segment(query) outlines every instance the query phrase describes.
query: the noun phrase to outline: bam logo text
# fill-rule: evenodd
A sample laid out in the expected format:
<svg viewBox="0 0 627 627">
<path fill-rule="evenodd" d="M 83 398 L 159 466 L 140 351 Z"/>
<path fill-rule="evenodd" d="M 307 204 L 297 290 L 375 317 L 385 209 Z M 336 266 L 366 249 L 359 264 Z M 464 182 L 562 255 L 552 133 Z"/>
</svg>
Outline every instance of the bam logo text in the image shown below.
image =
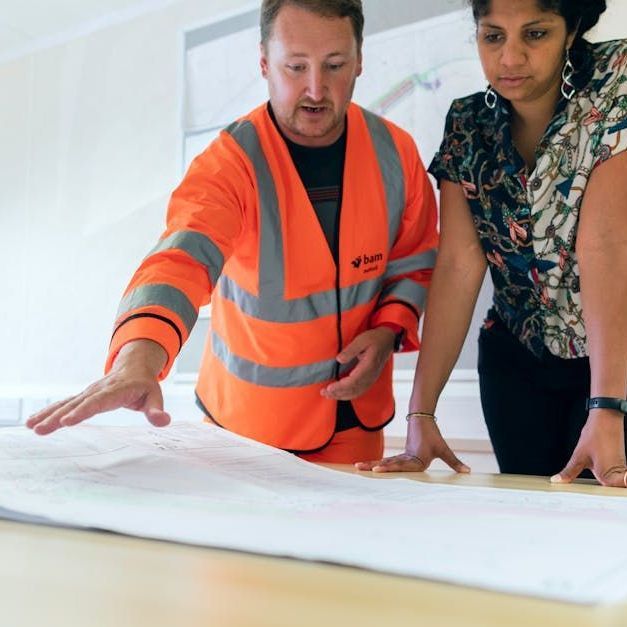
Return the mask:
<svg viewBox="0 0 627 627">
<path fill-rule="evenodd" d="M 363 272 L 370 272 L 374 271 L 378 267 L 373 264 L 383 261 L 384 257 L 382 253 L 377 253 L 373 255 L 364 254 L 359 256 L 352 260 L 352 264 L 355 269 L 360 269 L 363 265 Z"/>
</svg>

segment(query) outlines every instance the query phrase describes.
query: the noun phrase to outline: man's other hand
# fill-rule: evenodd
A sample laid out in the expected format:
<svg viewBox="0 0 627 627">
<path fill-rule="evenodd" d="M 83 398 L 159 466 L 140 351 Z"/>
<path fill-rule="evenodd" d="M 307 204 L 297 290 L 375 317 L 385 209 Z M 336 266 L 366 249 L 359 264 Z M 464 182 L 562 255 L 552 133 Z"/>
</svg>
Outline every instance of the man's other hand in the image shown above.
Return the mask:
<svg viewBox="0 0 627 627">
<path fill-rule="evenodd" d="M 163 410 L 163 397 L 158 380 L 158 376 L 166 362 L 167 357 L 164 349 L 159 345 L 149 340 L 137 340 L 124 346 L 116 358 L 110 373 L 88 387 L 79 394 L 55 403 L 31 416 L 26 422 L 26 426 L 39 435 L 49 434 L 62 427 L 73 426 L 98 414 L 120 408 L 125 408 L 143 412 L 150 423 L 158 427 L 167 426 L 171 419 L 168 413 Z"/>
<path fill-rule="evenodd" d="M 390 328 L 382 326 L 364 332 L 356 337 L 336 358 L 340 364 L 347 364 L 356 359 L 356 365 L 347 375 L 338 381 L 331 383 L 321 391 L 322 396 L 334 400 L 348 400 L 358 397 L 367 391 L 378 378 L 385 364 L 394 351 L 395 334 Z"/>
</svg>

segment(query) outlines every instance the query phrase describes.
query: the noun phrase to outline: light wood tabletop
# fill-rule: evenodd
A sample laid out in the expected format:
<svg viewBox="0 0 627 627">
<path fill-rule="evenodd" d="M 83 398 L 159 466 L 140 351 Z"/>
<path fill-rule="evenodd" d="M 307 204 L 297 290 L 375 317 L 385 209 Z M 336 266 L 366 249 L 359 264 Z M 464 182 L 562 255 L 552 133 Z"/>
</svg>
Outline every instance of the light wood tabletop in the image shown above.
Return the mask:
<svg viewBox="0 0 627 627">
<path fill-rule="evenodd" d="M 8 627 L 105 627 L 148 626 L 274 627 L 420 625 L 430 626 L 523 627 L 557 626 L 580 627 L 627 627 L 627 603 L 610 606 L 583 607 L 365 571 L 352 568 L 280 558 L 273 558 L 127 537 L 103 532 L 83 531 L 0 521 L 0 625 Z M 422 481 L 520 489 L 563 490 L 622 497 L 622 491 L 580 483 L 572 486 L 551 486 L 545 478 L 486 475 L 456 475 L 442 471 L 402 476 Z M 387 481 L 391 476 L 378 476 Z"/>
</svg>

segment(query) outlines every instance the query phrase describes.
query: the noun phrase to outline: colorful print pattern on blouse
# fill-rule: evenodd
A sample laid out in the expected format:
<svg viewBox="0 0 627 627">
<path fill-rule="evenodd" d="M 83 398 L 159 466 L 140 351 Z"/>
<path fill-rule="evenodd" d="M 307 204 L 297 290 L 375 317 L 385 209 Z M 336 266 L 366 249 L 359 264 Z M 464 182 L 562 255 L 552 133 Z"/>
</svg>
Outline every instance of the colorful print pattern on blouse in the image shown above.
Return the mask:
<svg viewBox="0 0 627 627">
<path fill-rule="evenodd" d="M 529 350 L 540 357 L 546 349 L 561 358 L 575 358 L 587 355 L 586 335 L 582 311 L 579 275 L 575 247 L 580 208 L 590 174 L 598 164 L 627 149 L 627 39 L 596 44 L 581 43 L 573 53 L 573 61 L 577 68 L 575 79 L 577 92 L 571 101 L 561 100 L 554 116 L 537 147 L 535 169 L 530 174 L 512 142 L 509 103 L 501 98 L 493 111 L 486 107 L 483 92 L 453 101 L 447 119 L 443 142 L 428 170 L 439 180 L 444 179 L 461 184 L 473 215 L 473 219 L 486 255 L 494 285 L 494 308 L 507 326 Z"/>
</svg>

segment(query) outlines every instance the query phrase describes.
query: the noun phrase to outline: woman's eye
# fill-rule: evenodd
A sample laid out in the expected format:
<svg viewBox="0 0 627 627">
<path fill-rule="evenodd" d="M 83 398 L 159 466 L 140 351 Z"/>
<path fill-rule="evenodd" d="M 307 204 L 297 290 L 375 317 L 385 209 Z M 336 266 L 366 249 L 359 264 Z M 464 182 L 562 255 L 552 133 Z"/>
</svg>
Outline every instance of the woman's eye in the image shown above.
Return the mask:
<svg viewBox="0 0 627 627">
<path fill-rule="evenodd" d="M 546 35 L 546 31 L 539 30 L 535 30 L 533 31 L 529 31 L 527 34 L 528 38 L 534 40 L 538 40 L 542 38 Z"/>
<path fill-rule="evenodd" d="M 490 43 L 495 43 L 501 40 L 501 35 L 498 33 L 486 33 L 483 38 L 485 42 Z"/>
</svg>

